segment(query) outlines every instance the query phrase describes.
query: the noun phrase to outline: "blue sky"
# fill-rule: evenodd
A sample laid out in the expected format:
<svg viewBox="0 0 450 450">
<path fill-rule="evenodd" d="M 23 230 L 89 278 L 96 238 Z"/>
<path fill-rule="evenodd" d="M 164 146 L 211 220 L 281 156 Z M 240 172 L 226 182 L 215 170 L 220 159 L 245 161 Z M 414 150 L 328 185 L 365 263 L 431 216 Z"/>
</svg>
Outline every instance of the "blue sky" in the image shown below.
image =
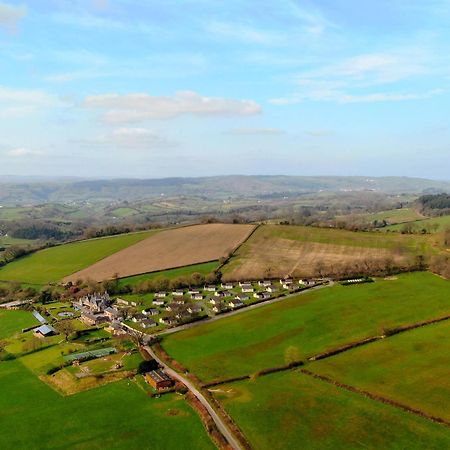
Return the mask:
<svg viewBox="0 0 450 450">
<path fill-rule="evenodd" d="M 68 0 L 0 1 L 0 174 L 135 177 L 193 176 L 228 174 L 346 175 L 398 175 L 450 179 L 450 0 L 330 0 L 312 1 L 290 0 L 241 1 L 189 0 Z"/>
</svg>

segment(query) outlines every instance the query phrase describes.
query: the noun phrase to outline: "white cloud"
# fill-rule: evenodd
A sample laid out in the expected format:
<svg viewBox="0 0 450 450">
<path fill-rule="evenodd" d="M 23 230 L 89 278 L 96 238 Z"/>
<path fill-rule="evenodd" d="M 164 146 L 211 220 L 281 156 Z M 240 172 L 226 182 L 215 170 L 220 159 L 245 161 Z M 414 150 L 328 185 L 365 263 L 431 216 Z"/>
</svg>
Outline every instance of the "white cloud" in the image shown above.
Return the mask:
<svg viewBox="0 0 450 450">
<path fill-rule="evenodd" d="M 43 91 L 38 90 L 20 89 L 16 89 L 3 86 L 0 86 L 0 117 L 5 118 L 26 116 L 35 112 L 43 108 L 54 106 L 59 104 L 58 100 Z"/>
<path fill-rule="evenodd" d="M 181 91 L 170 97 L 154 96 L 144 93 L 136 93 L 123 95 L 115 94 L 105 94 L 86 97 L 82 105 L 87 108 L 104 110 L 103 120 L 108 123 L 119 123 L 136 122 L 148 119 L 167 119 L 187 114 L 202 116 L 236 115 L 241 116 L 255 115 L 261 113 L 261 106 L 251 100 L 238 100 L 215 97 L 207 97 L 191 91 Z"/>
<path fill-rule="evenodd" d="M 275 98 L 268 101 L 275 105 L 283 105 L 298 104 L 305 100 L 316 101 L 331 101 L 343 104 L 356 103 L 394 102 L 412 100 L 424 100 L 447 92 L 442 89 L 437 89 L 419 93 L 391 92 L 376 92 L 364 94 L 351 94 L 342 90 L 332 89 L 327 90 L 313 91 L 303 94 L 295 94 L 289 97 Z"/>
<path fill-rule="evenodd" d="M 307 130 L 306 133 L 307 134 L 312 137 L 327 137 L 331 136 L 335 134 L 332 130 L 324 129 L 310 129 L 312 130 Z"/>
<path fill-rule="evenodd" d="M 235 128 L 237 129 L 232 129 L 226 132 L 226 134 L 239 135 L 279 135 L 284 133 L 284 131 L 280 129 L 276 128 Z"/>
<path fill-rule="evenodd" d="M 136 150 L 149 150 L 174 147 L 178 144 L 170 140 L 155 131 L 144 128 L 130 127 L 121 127 L 92 139 L 71 141 L 76 144 L 80 144 L 86 147 L 114 147 L 119 149 Z"/>
<path fill-rule="evenodd" d="M 207 23 L 205 26 L 205 31 L 212 35 L 229 40 L 231 39 L 235 41 L 253 44 L 274 44 L 279 42 L 281 38 L 281 34 L 258 29 L 250 25 L 246 24 L 213 21 Z"/>
<path fill-rule="evenodd" d="M 0 28 L 4 28 L 7 32 L 13 32 L 16 30 L 17 24 L 27 13 L 27 9 L 24 5 L 19 6 L 13 5 L 6 3 L 0 2 Z"/>
<path fill-rule="evenodd" d="M 33 150 L 28 148 L 22 147 L 17 147 L 19 148 L 14 148 L 5 152 L 8 156 L 17 157 L 28 157 L 39 156 L 44 154 L 42 151 L 38 150 Z"/>
<path fill-rule="evenodd" d="M 316 101 L 332 101 L 340 103 L 352 103 L 415 100 L 429 98 L 443 93 L 443 89 L 436 89 L 425 91 L 418 91 L 414 86 L 413 81 L 417 78 L 430 75 L 433 65 L 429 62 L 433 59 L 427 52 L 414 49 L 405 49 L 386 53 L 371 53 L 359 55 L 295 75 L 291 79 L 298 89 L 294 94 L 287 97 L 270 99 L 270 103 L 277 105 L 285 105 L 298 103 L 305 100 Z M 405 82 L 410 82 L 410 89 L 405 89 Z M 387 85 L 392 85 L 387 89 Z"/>
</svg>

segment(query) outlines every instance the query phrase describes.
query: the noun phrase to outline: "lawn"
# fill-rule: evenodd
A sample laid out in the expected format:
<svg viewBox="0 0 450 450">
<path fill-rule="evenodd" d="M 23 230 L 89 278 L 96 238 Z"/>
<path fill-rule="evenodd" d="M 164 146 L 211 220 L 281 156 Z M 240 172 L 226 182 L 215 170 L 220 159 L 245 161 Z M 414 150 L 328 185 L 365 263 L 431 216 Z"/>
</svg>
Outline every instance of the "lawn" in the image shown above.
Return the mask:
<svg viewBox="0 0 450 450">
<path fill-rule="evenodd" d="M 325 450 L 370 448 L 371 449 L 442 449 L 450 447 L 450 430 L 443 426 L 392 407 L 343 390 L 304 375 L 297 371 L 292 371 L 261 377 L 254 382 L 246 381 L 221 386 L 215 389 L 215 395 L 219 399 L 249 440 L 255 450 L 272 450 L 294 448 L 301 448 Z"/>
<path fill-rule="evenodd" d="M 120 285 L 136 285 L 144 281 L 157 279 L 158 278 L 163 278 L 171 280 L 180 277 L 190 277 L 194 273 L 199 273 L 205 276 L 208 274 L 213 272 L 218 266 L 218 261 L 211 262 L 192 265 L 174 269 L 172 269 L 145 274 L 122 278 L 120 281 Z"/>
<path fill-rule="evenodd" d="M 33 325 L 37 326 L 41 325 L 31 313 L 27 311 L 11 310 L 4 310 L 0 309 L 0 339 L 3 339 L 13 335 L 16 333 L 20 333 L 22 329 L 24 329 L 33 326 Z"/>
<path fill-rule="evenodd" d="M 251 236 L 237 251 L 223 269 L 225 279 L 256 279 L 266 277 L 276 277 L 290 275 L 301 277 L 318 275 L 317 266 L 321 264 L 327 273 L 333 273 L 337 268 L 348 265 L 368 261 L 375 263 L 382 263 L 389 259 L 401 266 L 406 266 L 414 260 L 414 256 L 418 254 L 428 255 L 441 250 L 436 245 L 435 240 L 432 236 L 414 235 L 402 235 L 397 233 L 387 234 L 376 232 L 355 232 L 337 229 L 296 226 L 274 225 L 262 225 Z"/>
<path fill-rule="evenodd" d="M 375 394 L 392 399 L 435 416 L 443 418 L 450 422 L 450 378 L 449 374 L 450 362 L 450 322 L 443 322 L 393 336 L 384 340 L 349 351 L 328 359 L 316 362 L 309 367 L 312 371 L 329 376 L 334 379 L 363 389 Z"/>
<path fill-rule="evenodd" d="M 213 445 L 210 441 L 197 415 L 180 396 L 166 395 L 158 399 L 151 399 L 134 381 L 124 380 L 68 397 L 61 396 L 43 383 L 16 360 L 0 363 L 0 384 L 3 388 L 0 397 L 0 449 L 37 449 L 41 448 L 114 449 L 146 448 L 163 449 L 214 449 Z"/>
<path fill-rule="evenodd" d="M 132 245 L 158 232 L 160 230 L 153 230 L 144 232 L 133 233 L 109 237 L 86 240 L 62 245 L 38 251 L 12 262 L 0 269 L 0 280 L 5 281 L 16 281 L 29 283 L 42 284 L 59 281 L 64 277 L 84 268 L 116 252 Z"/>
<path fill-rule="evenodd" d="M 351 342 L 382 333 L 384 328 L 391 328 L 442 316 L 450 313 L 450 282 L 429 273 L 415 273 L 400 276 L 396 279 L 355 286 L 335 286 L 298 295 L 277 303 L 265 306 L 214 322 L 208 323 L 165 337 L 162 344 L 168 353 L 203 380 L 221 379 L 253 373 L 261 369 L 285 364 L 285 353 L 289 347 L 294 347 L 302 359 Z"/>
</svg>

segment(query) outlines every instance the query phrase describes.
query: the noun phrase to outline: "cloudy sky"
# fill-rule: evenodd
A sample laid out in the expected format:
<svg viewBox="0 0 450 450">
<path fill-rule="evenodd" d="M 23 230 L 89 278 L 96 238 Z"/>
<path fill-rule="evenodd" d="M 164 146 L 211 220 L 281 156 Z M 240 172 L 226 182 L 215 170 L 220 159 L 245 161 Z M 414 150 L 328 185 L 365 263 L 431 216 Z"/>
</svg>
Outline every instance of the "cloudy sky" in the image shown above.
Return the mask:
<svg viewBox="0 0 450 450">
<path fill-rule="evenodd" d="M 450 0 L 226 0 L 9 0 L 0 2 L 0 174 L 137 177 L 189 176 L 233 174 L 346 175 L 400 175 L 450 179 Z"/>
</svg>

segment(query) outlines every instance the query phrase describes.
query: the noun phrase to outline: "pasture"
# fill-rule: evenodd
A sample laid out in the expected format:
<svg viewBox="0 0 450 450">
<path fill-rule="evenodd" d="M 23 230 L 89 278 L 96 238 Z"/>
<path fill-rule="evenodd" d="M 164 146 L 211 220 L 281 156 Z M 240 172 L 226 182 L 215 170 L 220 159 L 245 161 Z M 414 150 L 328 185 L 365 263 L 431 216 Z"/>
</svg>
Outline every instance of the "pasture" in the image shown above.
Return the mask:
<svg viewBox="0 0 450 450">
<path fill-rule="evenodd" d="M 136 285 L 144 281 L 153 280 L 160 278 L 172 280 L 173 279 L 181 277 L 188 277 L 195 273 L 199 273 L 205 276 L 214 271 L 218 267 L 219 263 L 218 261 L 196 264 L 173 269 L 171 269 L 144 274 L 123 278 L 119 280 L 119 285 Z"/>
<path fill-rule="evenodd" d="M 168 353 L 204 381 L 208 381 L 252 374 L 262 369 L 286 364 L 285 353 L 293 346 L 301 359 L 368 337 L 382 334 L 384 329 L 415 323 L 449 314 L 450 282 L 429 273 L 414 273 L 400 276 L 396 279 L 346 287 L 338 285 L 290 297 L 282 301 L 214 322 L 208 323 L 165 337 L 162 344 Z"/>
<path fill-rule="evenodd" d="M 436 232 L 440 232 L 450 227 L 450 215 L 438 217 L 425 219 L 421 220 L 409 221 L 407 225 L 411 225 L 418 231 L 422 229 L 428 229 L 432 230 Z M 384 231 L 401 231 L 405 224 L 396 224 L 383 228 Z"/>
<path fill-rule="evenodd" d="M 61 396 L 41 381 L 21 364 L 19 360 L 0 363 L 0 384 L 3 388 L 0 397 L 0 448 L 9 449 L 60 448 L 95 449 L 105 448 L 114 449 L 146 448 L 173 449 L 214 449 L 213 445 L 210 441 L 197 415 L 181 397 L 170 394 L 157 399 L 149 398 L 138 384 L 130 380 L 124 380 L 68 397 Z"/>
<path fill-rule="evenodd" d="M 0 339 L 4 339 L 16 333 L 20 333 L 22 329 L 24 329 L 33 326 L 38 326 L 40 325 L 34 316 L 30 312 L 26 311 L 14 311 L 0 309 Z"/>
<path fill-rule="evenodd" d="M 247 238 L 254 228 L 253 225 L 212 224 L 207 224 L 179 228 L 163 231 L 140 242 L 99 261 L 88 267 L 65 278 L 65 281 L 72 281 L 81 278 L 89 278 L 99 281 L 113 278 L 114 274 L 118 274 L 120 278 L 141 274 L 216 260 L 230 253 Z"/>
<path fill-rule="evenodd" d="M 291 448 L 303 448 L 324 450 L 365 448 L 378 449 L 441 449 L 450 447 L 450 430 L 446 427 L 386 405 L 311 378 L 297 371 L 291 371 L 278 374 L 267 375 L 254 380 L 223 385 L 211 389 L 218 398 L 249 440 L 255 450 L 273 450 Z"/>
<path fill-rule="evenodd" d="M 450 322 L 443 322 L 393 336 L 378 342 L 361 347 L 321 361 L 314 362 L 309 368 L 315 372 L 326 375 L 341 382 L 352 385 L 370 392 L 399 402 L 437 417 L 450 421 L 450 378 L 449 374 L 450 362 Z"/>
<path fill-rule="evenodd" d="M 158 229 L 144 232 L 126 234 L 109 237 L 99 238 L 75 242 L 44 249 L 23 257 L 8 264 L 0 269 L 0 280 L 5 281 L 15 281 L 41 285 L 58 281 L 67 276 L 92 264 L 97 261 L 151 236 L 158 233 Z"/>
<path fill-rule="evenodd" d="M 245 243 L 237 251 L 223 269 L 224 279 L 255 279 L 267 277 L 280 277 L 289 275 L 298 277 L 309 276 L 317 276 L 317 266 L 322 265 L 324 272 L 333 271 L 338 267 L 368 261 L 372 263 L 381 263 L 387 259 L 398 265 L 407 265 L 418 254 L 430 254 L 433 250 L 433 242 L 430 236 L 409 236 L 396 234 L 388 235 L 377 232 L 354 232 L 336 229 L 278 225 L 264 225 L 259 227 Z"/>
</svg>

